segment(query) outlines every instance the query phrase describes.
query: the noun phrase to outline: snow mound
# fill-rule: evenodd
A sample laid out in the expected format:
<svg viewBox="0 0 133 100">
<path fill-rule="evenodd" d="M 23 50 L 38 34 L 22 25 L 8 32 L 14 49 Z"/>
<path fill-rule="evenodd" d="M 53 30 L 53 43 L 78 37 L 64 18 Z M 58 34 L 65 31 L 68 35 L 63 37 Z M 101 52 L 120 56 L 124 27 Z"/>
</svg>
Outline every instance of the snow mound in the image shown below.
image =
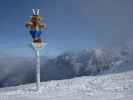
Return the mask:
<svg viewBox="0 0 133 100">
<path fill-rule="evenodd" d="M 133 71 L 129 71 L 124 73 L 105 75 L 97 76 L 89 76 L 71 79 L 65 80 L 52 81 L 46 82 L 42 82 L 41 85 L 41 90 L 38 92 L 36 91 L 35 84 L 19 85 L 21 86 L 2 88 L 0 90 L 0 100 L 132 100 L 133 96 Z"/>
</svg>

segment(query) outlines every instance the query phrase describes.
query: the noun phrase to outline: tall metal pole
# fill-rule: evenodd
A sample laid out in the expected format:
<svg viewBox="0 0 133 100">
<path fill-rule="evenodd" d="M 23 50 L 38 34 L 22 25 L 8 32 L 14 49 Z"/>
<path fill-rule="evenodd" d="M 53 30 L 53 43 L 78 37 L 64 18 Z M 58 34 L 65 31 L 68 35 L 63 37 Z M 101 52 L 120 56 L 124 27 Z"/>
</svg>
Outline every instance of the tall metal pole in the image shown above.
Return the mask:
<svg viewBox="0 0 133 100">
<path fill-rule="evenodd" d="M 47 44 L 46 43 L 42 43 L 39 45 L 34 43 L 33 42 L 31 46 L 35 53 L 36 67 L 36 90 L 39 91 L 40 91 L 40 65 L 41 67 L 40 60 L 40 52 Z"/>
<path fill-rule="evenodd" d="M 36 56 L 36 83 L 37 91 L 41 90 L 40 89 L 40 53 L 39 49 L 37 49 L 35 50 Z"/>
</svg>

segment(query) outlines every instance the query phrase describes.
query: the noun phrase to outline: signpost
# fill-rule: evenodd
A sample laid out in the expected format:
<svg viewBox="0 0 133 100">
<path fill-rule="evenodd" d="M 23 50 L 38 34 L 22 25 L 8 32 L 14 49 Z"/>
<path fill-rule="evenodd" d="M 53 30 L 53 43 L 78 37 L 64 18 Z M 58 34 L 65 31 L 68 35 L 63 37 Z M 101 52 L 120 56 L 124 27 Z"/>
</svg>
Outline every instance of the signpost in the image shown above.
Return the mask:
<svg viewBox="0 0 133 100">
<path fill-rule="evenodd" d="M 45 30 L 46 28 L 46 24 L 43 24 L 41 21 L 42 17 L 38 15 L 40 14 L 39 13 L 40 9 L 34 10 L 36 9 L 32 9 L 33 13 L 33 14 L 30 18 L 30 19 L 25 25 L 28 29 L 30 33 L 30 34 L 32 37 L 32 44 L 31 44 L 33 49 L 35 53 L 36 61 L 36 85 L 37 91 L 40 91 L 40 64 L 41 66 L 40 61 L 40 53 L 41 49 L 42 49 L 46 46 L 45 43 L 42 42 L 41 35 L 43 27 Z"/>
</svg>

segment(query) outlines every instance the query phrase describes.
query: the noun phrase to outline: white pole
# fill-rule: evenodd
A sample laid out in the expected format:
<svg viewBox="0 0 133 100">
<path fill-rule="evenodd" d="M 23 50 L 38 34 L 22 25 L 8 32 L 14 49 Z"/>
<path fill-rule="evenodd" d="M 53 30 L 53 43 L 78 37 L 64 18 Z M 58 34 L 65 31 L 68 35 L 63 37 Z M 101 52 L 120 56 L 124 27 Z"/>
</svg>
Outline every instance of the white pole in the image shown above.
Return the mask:
<svg viewBox="0 0 133 100">
<path fill-rule="evenodd" d="M 41 90 L 40 89 L 40 52 L 37 48 L 37 50 L 35 50 L 36 54 L 36 83 L 37 91 Z"/>
<path fill-rule="evenodd" d="M 32 49 L 33 49 L 35 53 L 36 65 L 36 87 L 37 91 L 40 91 L 40 51 L 46 46 L 46 42 L 44 45 L 44 43 L 40 44 L 43 46 L 39 47 L 35 44 L 33 42 L 32 44 Z"/>
</svg>

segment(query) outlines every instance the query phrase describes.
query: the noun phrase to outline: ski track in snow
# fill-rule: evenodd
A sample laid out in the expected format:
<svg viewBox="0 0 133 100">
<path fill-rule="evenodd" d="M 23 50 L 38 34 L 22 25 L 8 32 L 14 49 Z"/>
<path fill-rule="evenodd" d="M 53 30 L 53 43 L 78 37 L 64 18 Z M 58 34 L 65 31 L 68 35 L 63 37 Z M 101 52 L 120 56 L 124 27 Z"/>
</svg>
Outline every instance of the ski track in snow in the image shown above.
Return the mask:
<svg viewBox="0 0 133 100">
<path fill-rule="evenodd" d="M 37 92 L 36 91 L 35 84 L 22 85 L 14 87 L 1 88 L 0 91 L 0 100 L 133 100 L 133 71 L 128 71 L 130 72 L 125 72 L 123 73 L 106 75 L 96 76 L 88 76 L 71 79 L 65 80 L 52 81 L 46 82 L 42 82 L 41 85 L 41 91 Z"/>
</svg>

